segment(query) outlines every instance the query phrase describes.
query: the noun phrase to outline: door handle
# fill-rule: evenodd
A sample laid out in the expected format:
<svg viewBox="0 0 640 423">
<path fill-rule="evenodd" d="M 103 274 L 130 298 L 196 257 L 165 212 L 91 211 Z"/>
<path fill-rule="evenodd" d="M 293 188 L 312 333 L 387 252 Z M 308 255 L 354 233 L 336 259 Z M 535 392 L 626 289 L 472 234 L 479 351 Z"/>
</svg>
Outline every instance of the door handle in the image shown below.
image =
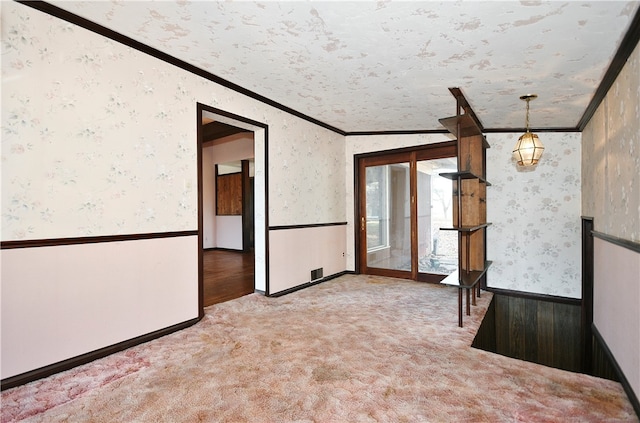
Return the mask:
<svg viewBox="0 0 640 423">
<path fill-rule="evenodd" d="M 365 229 L 366 222 L 365 217 L 361 217 L 361 231 L 364 231 Z"/>
</svg>

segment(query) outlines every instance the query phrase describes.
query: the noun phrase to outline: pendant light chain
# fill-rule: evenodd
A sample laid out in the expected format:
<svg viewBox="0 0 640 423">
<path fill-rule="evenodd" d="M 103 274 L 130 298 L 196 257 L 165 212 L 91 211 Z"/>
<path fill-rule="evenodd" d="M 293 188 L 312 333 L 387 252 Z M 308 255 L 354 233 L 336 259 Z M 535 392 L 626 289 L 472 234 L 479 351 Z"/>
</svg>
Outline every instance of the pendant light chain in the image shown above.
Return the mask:
<svg viewBox="0 0 640 423">
<path fill-rule="evenodd" d="M 526 132 L 530 132 L 530 128 L 529 130 L 530 124 L 529 118 L 530 102 L 530 98 L 527 98 L 526 101 Z"/>
</svg>

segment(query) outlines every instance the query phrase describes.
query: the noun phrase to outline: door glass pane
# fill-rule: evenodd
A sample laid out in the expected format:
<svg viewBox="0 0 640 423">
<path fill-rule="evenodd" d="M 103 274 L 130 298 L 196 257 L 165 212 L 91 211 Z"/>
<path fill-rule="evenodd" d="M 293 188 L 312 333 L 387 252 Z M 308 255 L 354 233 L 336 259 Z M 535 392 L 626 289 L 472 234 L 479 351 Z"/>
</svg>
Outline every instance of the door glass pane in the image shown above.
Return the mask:
<svg viewBox="0 0 640 423">
<path fill-rule="evenodd" d="M 417 162 L 418 231 L 418 272 L 423 273 L 449 274 L 457 269 L 458 259 L 458 237 L 456 231 L 439 229 L 444 227 L 448 228 L 452 227 L 453 220 L 452 203 L 452 180 L 440 177 L 438 173 L 457 172 L 457 162 L 455 158 L 436 159 Z"/>
<path fill-rule="evenodd" d="M 367 266 L 370 267 L 399 270 L 411 270 L 411 240 L 410 191 L 410 170 L 409 163 L 402 163 L 378 166 L 370 166 L 366 168 L 366 204 Z"/>
</svg>

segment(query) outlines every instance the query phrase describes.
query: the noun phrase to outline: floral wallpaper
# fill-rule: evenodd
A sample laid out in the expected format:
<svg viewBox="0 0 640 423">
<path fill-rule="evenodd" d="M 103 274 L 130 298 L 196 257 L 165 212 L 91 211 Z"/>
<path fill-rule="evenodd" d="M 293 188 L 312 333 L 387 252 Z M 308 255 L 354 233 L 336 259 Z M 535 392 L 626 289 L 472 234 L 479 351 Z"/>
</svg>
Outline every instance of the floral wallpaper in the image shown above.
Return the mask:
<svg viewBox="0 0 640 423">
<path fill-rule="evenodd" d="M 492 223 L 487 232 L 487 256 L 493 263 L 489 272 L 488 285 L 493 287 L 535 293 L 576 298 L 581 298 L 581 224 L 580 213 L 581 153 L 579 133 L 539 133 L 545 149 L 541 160 L 535 168 L 518 168 L 512 158 L 512 151 L 519 134 L 488 134 L 487 138 L 491 148 L 487 150 L 487 178 L 493 185 L 487 189 L 487 220 Z"/>
<path fill-rule="evenodd" d="M 198 102 L 269 124 L 270 225 L 344 221 L 343 150 L 341 136 L 244 96 L 123 45 L 15 2 L 2 2 L 2 241 L 189 230 L 197 229 L 196 106 Z M 258 162 L 256 172 L 262 173 Z"/>
<path fill-rule="evenodd" d="M 284 114 L 281 124 L 274 125 L 269 131 L 270 169 L 269 180 L 270 226 L 298 224 L 331 223 L 345 221 L 344 208 L 345 201 L 344 180 L 344 136 L 309 123 L 305 125 L 299 122 L 296 126 L 307 126 L 302 130 L 295 130 L 292 123 L 300 120 L 288 117 Z"/>
<path fill-rule="evenodd" d="M 582 215 L 593 217 L 595 230 L 627 240 L 640 242 L 640 47 L 637 45 L 631 56 L 582 134 L 583 150 Z"/>
</svg>

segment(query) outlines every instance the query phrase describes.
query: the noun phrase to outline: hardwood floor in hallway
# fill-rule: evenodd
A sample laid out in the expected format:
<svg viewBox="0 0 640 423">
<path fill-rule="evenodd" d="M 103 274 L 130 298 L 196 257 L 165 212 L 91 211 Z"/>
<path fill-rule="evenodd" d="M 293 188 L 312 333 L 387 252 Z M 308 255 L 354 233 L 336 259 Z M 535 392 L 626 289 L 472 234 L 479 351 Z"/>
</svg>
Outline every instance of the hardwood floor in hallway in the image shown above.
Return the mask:
<svg viewBox="0 0 640 423">
<path fill-rule="evenodd" d="M 203 254 L 203 267 L 204 273 L 203 277 L 204 307 L 241 297 L 254 292 L 254 275 L 255 261 L 253 252 L 246 253 L 241 251 L 215 250 L 205 250 Z"/>
</svg>

